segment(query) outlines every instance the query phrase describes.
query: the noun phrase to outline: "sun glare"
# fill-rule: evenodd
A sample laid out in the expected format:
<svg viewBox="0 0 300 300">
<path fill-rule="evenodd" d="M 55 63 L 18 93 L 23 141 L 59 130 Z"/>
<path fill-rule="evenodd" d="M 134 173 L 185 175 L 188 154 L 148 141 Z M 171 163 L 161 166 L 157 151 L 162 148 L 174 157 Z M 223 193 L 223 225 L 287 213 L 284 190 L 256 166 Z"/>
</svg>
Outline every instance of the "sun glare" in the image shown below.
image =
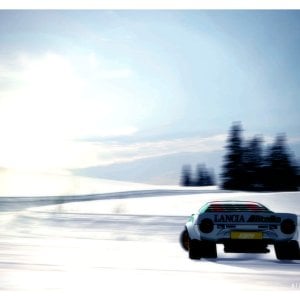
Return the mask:
<svg viewBox="0 0 300 300">
<path fill-rule="evenodd" d="M 84 57 L 78 58 L 79 62 L 54 53 L 49 53 L 35 58 L 25 55 L 20 57 L 18 72 L 14 73 L 13 80 L 17 78 L 18 86 L 5 93 L 1 92 L 0 131 L 0 138 L 2 145 L 0 149 L 0 166 L 19 170 L 40 171 L 52 169 L 85 167 L 99 161 L 99 150 L 90 143 L 83 143 L 82 139 L 90 137 L 101 137 L 105 138 L 136 134 L 137 128 L 129 124 L 125 124 L 123 117 L 126 100 L 126 95 L 117 89 L 111 89 L 110 84 L 106 85 L 111 79 L 112 73 L 120 79 L 120 74 L 111 72 L 109 68 L 95 69 L 95 62 L 88 73 L 88 60 L 84 72 L 80 72 Z M 88 78 L 83 74 L 87 74 Z"/>
<path fill-rule="evenodd" d="M 2 144 L 1 155 L 5 160 L 2 165 L 13 168 L 22 169 L 40 170 L 46 168 L 57 168 L 61 165 L 66 165 L 72 156 L 72 153 L 67 157 L 66 148 L 70 146 L 69 141 L 77 137 L 82 132 L 79 132 L 78 119 L 82 118 L 80 97 L 84 82 L 76 73 L 71 64 L 68 60 L 61 56 L 53 54 L 48 54 L 38 59 L 30 59 L 24 56 L 21 60 L 22 72 L 19 73 L 19 79 L 22 83 L 20 87 L 7 95 L 2 103 L 1 112 L 1 123 L 0 136 Z"/>
</svg>

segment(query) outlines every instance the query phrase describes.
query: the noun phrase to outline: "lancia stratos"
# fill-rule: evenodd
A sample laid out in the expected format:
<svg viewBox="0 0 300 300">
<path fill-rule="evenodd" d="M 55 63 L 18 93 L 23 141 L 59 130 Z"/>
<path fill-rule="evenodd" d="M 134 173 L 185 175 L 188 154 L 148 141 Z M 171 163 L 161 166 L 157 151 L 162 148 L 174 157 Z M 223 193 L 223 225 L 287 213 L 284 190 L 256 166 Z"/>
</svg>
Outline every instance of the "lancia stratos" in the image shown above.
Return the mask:
<svg viewBox="0 0 300 300">
<path fill-rule="evenodd" d="M 298 215 L 290 213 L 276 213 L 270 210 L 263 205 L 257 202 L 235 201 L 216 201 L 205 204 L 197 213 L 190 216 L 180 236 L 180 242 L 183 248 L 188 251 L 189 259 L 212 258 L 217 258 L 217 244 L 224 244 L 224 253 L 269 253 L 268 245 L 273 245 L 277 259 L 282 260 L 291 260 L 300 259 L 300 250 L 298 241 L 299 235 L 297 224 Z"/>
</svg>

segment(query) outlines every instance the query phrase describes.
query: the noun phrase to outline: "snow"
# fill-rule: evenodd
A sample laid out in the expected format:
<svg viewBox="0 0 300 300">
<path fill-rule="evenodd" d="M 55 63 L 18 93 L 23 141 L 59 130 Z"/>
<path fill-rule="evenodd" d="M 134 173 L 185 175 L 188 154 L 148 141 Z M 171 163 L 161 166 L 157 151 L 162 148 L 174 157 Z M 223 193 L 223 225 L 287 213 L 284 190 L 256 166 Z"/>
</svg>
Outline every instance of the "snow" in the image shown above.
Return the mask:
<svg viewBox="0 0 300 300">
<path fill-rule="evenodd" d="M 76 195 L 95 194 L 122 191 L 145 189 L 149 185 L 135 183 L 125 182 L 103 179 L 97 179 L 71 175 L 67 173 L 42 173 L 14 170 L 0 170 L 0 180 L 1 184 L 0 189 L 0 196 L 5 197 L 19 197 L 42 196 L 57 196 Z"/>
<path fill-rule="evenodd" d="M 148 190 L 144 190 L 139 191 L 140 197 L 131 197 L 133 194 L 132 190 L 126 194 L 122 193 L 119 198 L 129 196 L 126 200 L 117 198 L 113 201 L 109 200 L 70 203 L 64 204 L 62 208 L 67 212 L 72 212 L 91 213 L 95 211 L 112 214 L 116 213 L 129 214 L 141 214 L 179 216 L 188 216 L 195 212 L 208 201 L 223 200 L 232 200 L 253 201 L 260 202 L 272 210 L 278 212 L 291 212 L 300 215 L 300 192 L 269 193 L 258 193 L 236 192 L 229 193 L 216 190 L 214 191 L 202 189 L 178 188 L 169 187 L 167 191 L 173 194 L 172 196 L 161 196 L 159 193 L 165 194 L 166 189 L 153 189 Z M 45 209 L 50 211 L 54 208 L 50 206 Z M 152 192 L 153 197 L 150 196 Z"/>
<path fill-rule="evenodd" d="M 259 201 L 274 211 L 291 212 L 300 215 L 300 193 L 266 193 L 222 192 L 215 188 L 189 188 L 161 186 L 152 186 L 101 180 L 95 180 L 92 188 L 80 181 L 82 194 L 78 196 L 66 197 L 61 203 L 41 206 L 39 200 L 46 201 L 47 197 L 39 198 L 27 196 L 26 201 L 32 201 L 30 207 L 19 209 L 8 209 L 0 213 L 0 299 L 7 299 L 117 299 L 121 298 L 132 299 L 184 299 L 192 297 L 200 298 L 205 294 L 212 298 L 233 299 L 249 299 L 255 297 L 288 297 L 292 299 L 298 299 L 300 295 L 300 261 L 278 261 L 271 246 L 269 254 L 225 254 L 221 245 L 218 245 L 218 259 L 212 260 L 206 259 L 195 261 L 188 259 L 187 254 L 178 244 L 178 236 L 186 221 L 187 216 L 196 211 L 207 201 L 218 200 L 236 200 Z M 83 196 L 96 190 L 97 196 Z M 12 199 L 2 198 L 3 205 Z"/>
</svg>

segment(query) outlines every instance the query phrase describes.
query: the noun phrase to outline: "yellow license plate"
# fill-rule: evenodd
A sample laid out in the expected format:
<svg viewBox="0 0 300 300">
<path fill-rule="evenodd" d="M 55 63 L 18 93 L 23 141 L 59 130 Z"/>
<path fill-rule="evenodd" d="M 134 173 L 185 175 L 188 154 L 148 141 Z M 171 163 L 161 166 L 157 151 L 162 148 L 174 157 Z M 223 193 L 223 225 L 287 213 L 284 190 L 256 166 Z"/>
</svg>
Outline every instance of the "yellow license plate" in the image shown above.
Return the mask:
<svg viewBox="0 0 300 300">
<path fill-rule="evenodd" d="M 232 233 L 231 231 L 231 239 L 262 239 L 263 235 L 262 236 L 262 232 L 244 232 L 233 231 Z"/>
</svg>

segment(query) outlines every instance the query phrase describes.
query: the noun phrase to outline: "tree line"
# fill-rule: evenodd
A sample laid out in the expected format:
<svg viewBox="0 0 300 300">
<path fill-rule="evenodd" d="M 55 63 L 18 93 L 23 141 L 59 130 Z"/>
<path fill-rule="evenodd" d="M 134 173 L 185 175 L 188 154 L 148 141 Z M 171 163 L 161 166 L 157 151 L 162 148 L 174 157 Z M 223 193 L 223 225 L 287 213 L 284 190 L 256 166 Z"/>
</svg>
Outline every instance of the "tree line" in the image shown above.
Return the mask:
<svg viewBox="0 0 300 300">
<path fill-rule="evenodd" d="M 294 191 L 298 190 L 299 184 L 299 168 L 296 162 L 288 148 L 285 134 L 278 134 L 273 142 L 270 146 L 263 148 L 263 138 L 257 135 L 245 141 L 242 135 L 242 127 L 240 123 L 236 123 L 231 126 L 226 147 L 226 153 L 224 157 L 224 163 L 222 167 L 222 172 L 221 177 L 222 183 L 221 185 L 223 189 L 236 190 L 261 191 Z"/>
<path fill-rule="evenodd" d="M 196 168 L 196 173 L 193 175 L 192 169 L 190 165 L 187 165 L 183 166 L 182 170 L 181 181 L 181 185 L 186 186 L 208 186 L 215 185 L 214 173 L 213 170 L 208 170 L 205 165 L 206 164 L 198 164 Z"/>
<path fill-rule="evenodd" d="M 225 149 L 226 151 L 223 159 L 222 172 L 220 175 L 220 184 L 221 188 L 228 190 L 263 191 L 297 191 L 300 185 L 300 178 L 299 167 L 287 145 L 287 140 L 285 134 L 278 134 L 271 145 L 264 147 L 262 136 L 255 136 L 249 139 L 245 140 L 242 134 L 243 131 L 240 123 L 234 123 L 230 129 Z M 196 174 L 193 175 L 191 166 L 187 165 L 183 166 L 181 176 L 181 185 L 186 186 L 207 186 L 216 184 L 213 171 L 206 168 L 205 164 L 199 164 L 196 169 Z"/>
</svg>

